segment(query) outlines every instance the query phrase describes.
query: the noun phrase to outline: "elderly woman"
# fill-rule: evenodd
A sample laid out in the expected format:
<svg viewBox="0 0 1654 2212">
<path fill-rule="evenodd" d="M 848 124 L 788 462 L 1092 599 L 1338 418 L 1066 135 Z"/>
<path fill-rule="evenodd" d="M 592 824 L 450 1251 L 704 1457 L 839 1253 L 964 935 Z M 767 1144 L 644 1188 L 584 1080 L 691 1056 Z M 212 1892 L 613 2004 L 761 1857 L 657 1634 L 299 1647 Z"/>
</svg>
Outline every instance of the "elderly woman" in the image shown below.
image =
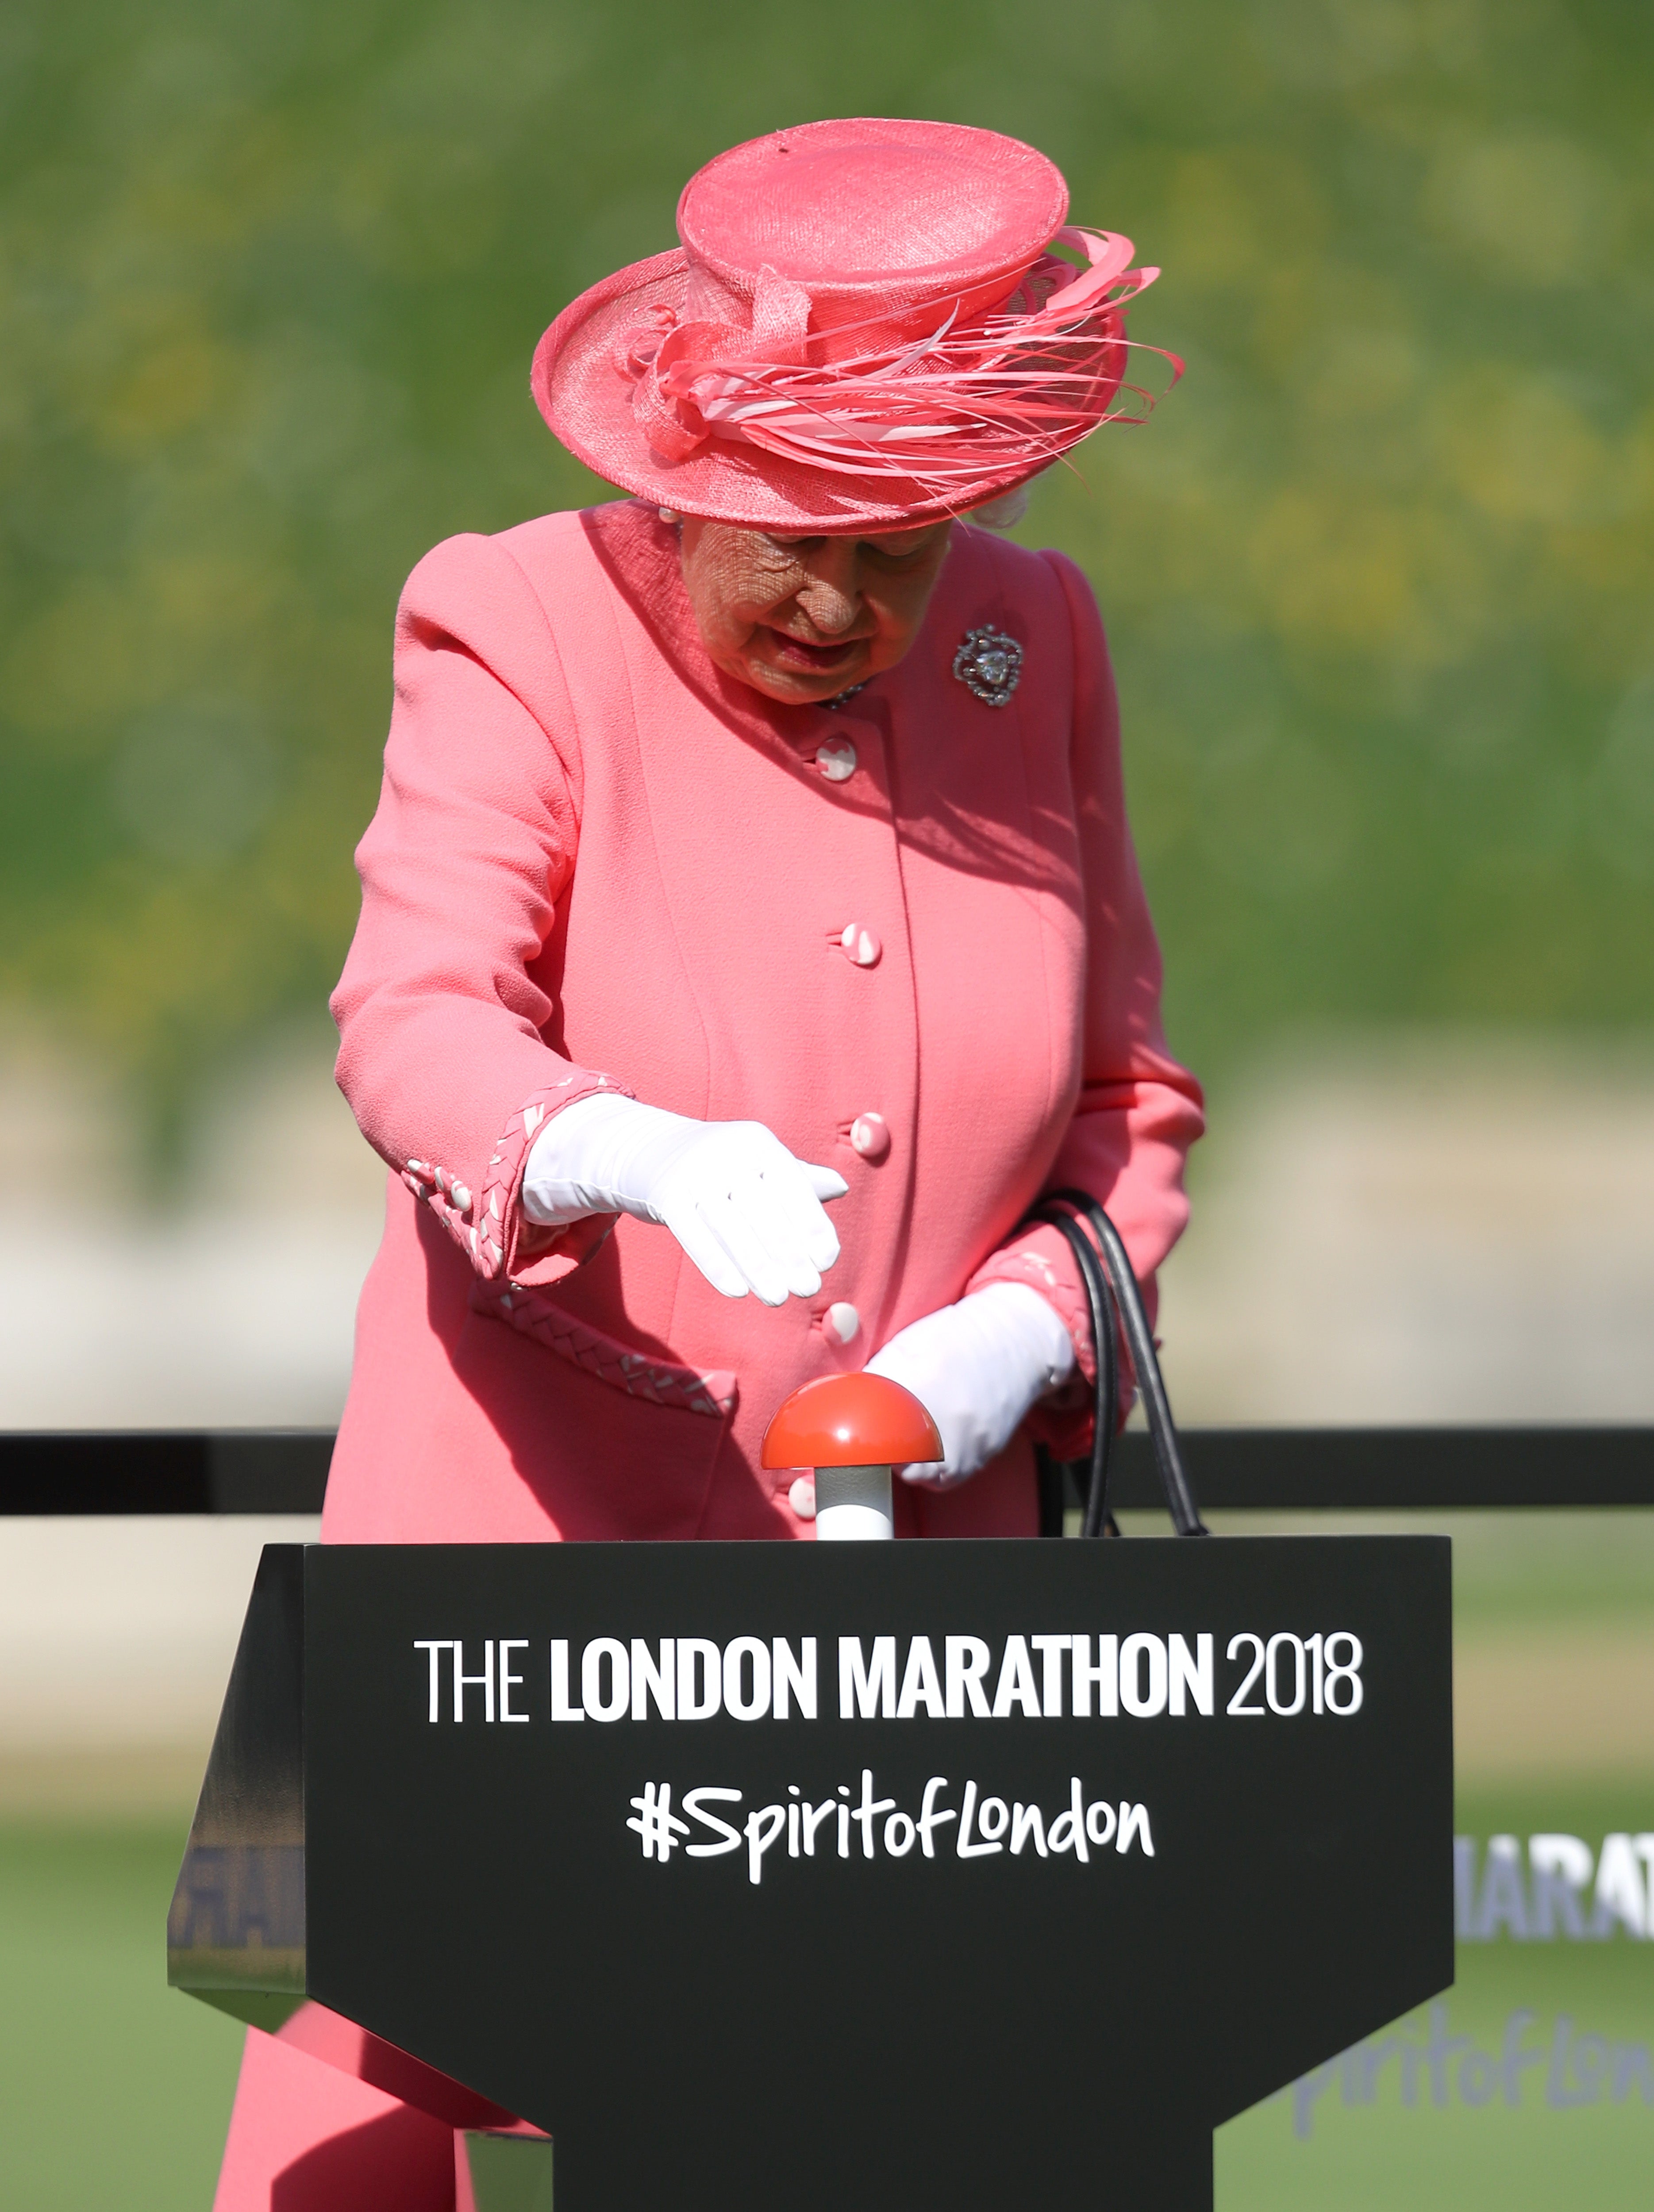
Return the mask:
<svg viewBox="0 0 1654 2212">
<path fill-rule="evenodd" d="M 1092 1352 L 1073 1263 L 1055 1232 L 1018 1226 L 1043 1189 L 1079 1183 L 1108 1204 L 1146 1280 L 1183 1227 L 1183 1156 L 1201 1127 L 1198 1087 L 1168 1056 L 1158 1022 L 1159 963 L 1123 812 L 1114 689 L 1094 600 L 1073 564 L 988 534 L 1007 495 L 1113 413 L 1125 358 L 1122 304 L 1146 280 L 1123 239 L 1066 228 L 1067 187 L 1043 155 L 994 133 L 935 124 L 860 120 L 813 125 L 733 149 L 690 180 L 678 210 L 681 249 L 618 272 L 564 311 L 538 349 L 533 391 L 553 432 L 633 499 L 444 544 L 417 568 L 401 603 L 383 799 L 359 852 L 363 915 L 337 996 L 340 1083 L 390 1175 L 385 1241 L 362 1295 L 355 1371 L 330 1483 L 323 1534 L 331 1541 L 811 1537 L 810 1483 L 760 1468 L 760 1436 L 781 1399 L 809 1379 L 867 1364 L 909 1385 L 936 1414 L 947 1455 L 899 1487 L 899 1534 L 1031 1536 L 1038 1526 L 1032 1437 L 1079 1450 Z M 222 2212 L 453 2206 L 455 2157 L 447 2125 L 306 2056 L 303 2035 L 250 2038 L 217 2203 Z"/>
</svg>

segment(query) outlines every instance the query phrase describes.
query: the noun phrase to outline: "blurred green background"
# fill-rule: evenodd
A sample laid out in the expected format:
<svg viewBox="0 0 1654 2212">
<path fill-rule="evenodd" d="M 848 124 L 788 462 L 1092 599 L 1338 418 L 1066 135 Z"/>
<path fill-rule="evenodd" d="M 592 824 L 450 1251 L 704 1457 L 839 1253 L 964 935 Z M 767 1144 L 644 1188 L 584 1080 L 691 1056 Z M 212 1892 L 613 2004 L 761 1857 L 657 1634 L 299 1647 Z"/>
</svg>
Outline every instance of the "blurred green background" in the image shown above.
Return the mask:
<svg viewBox="0 0 1654 2212">
<path fill-rule="evenodd" d="M 1220 1097 L 1280 1041 L 1317 1024 L 1643 1034 L 1654 1018 L 1654 12 L 1641 0 L 943 0 L 818 9 L 556 0 L 7 0 L 0 21 L 0 1021 L 42 1024 L 112 1076 L 143 1131 L 156 1188 L 186 1158 L 192 1102 L 239 1059 L 319 1012 L 356 912 L 350 852 L 373 808 L 389 700 L 390 619 L 403 576 L 437 538 L 605 495 L 544 432 L 526 383 L 539 331 L 581 286 L 671 241 L 676 192 L 696 166 L 733 141 L 818 114 L 894 112 L 989 124 L 1034 140 L 1067 172 L 1076 219 L 1126 231 L 1166 273 L 1134 315 L 1134 335 L 1183 352 L 1189 374 L 1142 432 L 1106 431 L 1037 493 L 1023 538 L 1071 550 L 1098 586 L 1122 675 L 1134 820 L 1166 951 L 1172 1040 Z M 46 2212 L 207 2204 L 234 2069 L 229 2025 L 161 1987 L 161 1929 L 187 1806 L 138 1820 L 0 1817 L 0 2199 Z M 1650 1531 L 1602 1519 L 1590 1531 L 1490 1526 L 1461 1608 L 1461 1655 L 1493 1749 L 1466 1777 L 1462 1826 L 1651 1831 Z M 1646 2107 L 1350 2110 L 1332 2093 L 1302 2142 L 1280 2102 L 1225 2130 L 1218 2159 L 1223 2212 L 1641 2203 L 1653 2167 Z M 1494 2045 L 1511 2005 L 1654 2043 L 1648 1946 L 1614 1942 L 1467 1951 L 1453 2022 Z"/>
<path fill-rule="evenodd" d="M 1304 1021 L 1483 1020 L 1614 1029 L 1654 1015 L 1654 273 L 1650 146 L 1654 12 L 1639 0 L 1108 0 L 787 9 L 647 0 L 12 0 L 0 16 L 0 1000 L 64 1022 L 141 1097 L 157 1162 L 179 1146 L 183 1103 L 215 1064 L 331 985 L 356 912 L 350 852 L 374 803 L 397 588 L 429 544 L 599 494 L 540 427 L 526 382 L 538 331 L 579 287 L 670 241 L 678 188 L 716 149 L 779 124 L 829 112 L 915 112 L 995 125 L 1035 140 L 1066 168 L 1078 218 L 1127 231 L 1165 272 L 1134 327 L 1188 356 L 1189 376 L 1145 431 L 1106 431 L 1079 456 L 1083 480 L 1047 483 L 1024 533 L 1073 550 L 1098 585 L 1122 668 L 1134 818 L 1169 960 L 1173 1040 L 1211 1078 Z"/>
</svg>

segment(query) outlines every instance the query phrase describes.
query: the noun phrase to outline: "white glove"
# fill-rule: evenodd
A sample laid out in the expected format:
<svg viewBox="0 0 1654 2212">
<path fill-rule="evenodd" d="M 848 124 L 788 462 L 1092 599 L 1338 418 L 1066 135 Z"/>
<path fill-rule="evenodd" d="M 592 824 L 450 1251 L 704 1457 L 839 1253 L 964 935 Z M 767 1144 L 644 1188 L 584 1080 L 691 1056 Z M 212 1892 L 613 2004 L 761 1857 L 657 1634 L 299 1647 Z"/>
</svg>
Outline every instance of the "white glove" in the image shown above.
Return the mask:
<svg viewBox="0 0 1654 2212">
<path fill-rule="evenodd" d="M 788 1296 L 811 1297 L 821 1289 L 821 1273 L 839 1257 L 840 1243 L 820 1202 L 844 1196 L 849 1186 L 835 1170 L 798 1161 L 767 1127 L 755 1121 L 705 1123 L 611 1093 L 592 1093 L 553 1116 L 530 1151 L 521 1189 L 522 1211 L 536 1224 L 561 1225 L 593 1213 L 617 1212 L 666 1226 L 707 1279 L 725 1296 L 740 1298 L 751 1289 L 767 1305 L 780 1306 Z"/>
<path fill-rule="evenodd" d="M 944 1441 L 943 1462 L 915 1464 L 903 1470 L 903 1480 L 945 1489 L 966 1480 L 1004 1449 L 1034 1403 L 1067 1380 L 1076 1363 L 1072 1339 L 1053 1307 L 1040 1293 L 1024 1283 L 999 1282 L 915 1322 L 900 1332 L 867 1363 L 867 1370 L 910 1389 L 931 1413 Z"/>
</svg>

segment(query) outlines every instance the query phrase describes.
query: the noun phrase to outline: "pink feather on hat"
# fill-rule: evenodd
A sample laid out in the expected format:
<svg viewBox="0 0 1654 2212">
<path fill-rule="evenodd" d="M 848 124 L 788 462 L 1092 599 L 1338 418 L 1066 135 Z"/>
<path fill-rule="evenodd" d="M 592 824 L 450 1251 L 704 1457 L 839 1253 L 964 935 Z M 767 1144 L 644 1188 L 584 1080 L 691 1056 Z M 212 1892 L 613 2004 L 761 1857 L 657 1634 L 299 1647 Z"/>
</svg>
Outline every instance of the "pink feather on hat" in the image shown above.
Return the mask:
<svg viewBox="0 0 1654 2212">
<path fill-rule="evenodd" d="M 1132 243 L 1118 234 L 1066 225 L 1068 191 L 1059 170 L 1036 149 L 992 131 L 930 122 L 857 118 L 812 124 L 736 146 L 692 177 L 678 206 L 680 248 L 622 270 L 575 300 L 547 330 L 536 353 L 532 384 L 543 416 L 562 443 L 605 479 L 676 509 L 747 526 L 800 532 L 909 525 L 976 506 L 1026 481 L 1107 420 L 1141 420 L 1153 399 L 1124 380 L 1126 305 L 1159 272 L 1131 267 Z M 1141 403 L 1135 412 L 1116 405 L 1122 389 Z"/>
</svg>

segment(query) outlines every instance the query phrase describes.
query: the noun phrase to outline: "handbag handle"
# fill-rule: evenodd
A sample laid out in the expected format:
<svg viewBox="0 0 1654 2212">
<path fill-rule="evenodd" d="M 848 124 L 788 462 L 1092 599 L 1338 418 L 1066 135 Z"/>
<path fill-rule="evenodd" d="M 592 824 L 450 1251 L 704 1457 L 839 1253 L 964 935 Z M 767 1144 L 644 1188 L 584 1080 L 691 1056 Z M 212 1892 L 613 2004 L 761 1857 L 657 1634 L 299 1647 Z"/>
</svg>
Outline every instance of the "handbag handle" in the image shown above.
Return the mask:
<svg viewBox="0 0 1654 2212">
<path fill-rule="evenodd" d="M 1108 1507 L 1107 1482 L 1119 1403 L 1116 1316 L 1124 1328 L 1147 1420 L 1161 1491 L 1176 1533 L 1180 1536 L 1207 1535 L 1185 1468 L 1142 1296 L 1120 1233 L 1099 1202 L 1080 1189 L 1065 1188 L 1043 1196 L 1025 1217 L 1023 1227 L 1041 1223 L 1059 1230 L 1074 1255 L 1089 1308 L 1098 1369 L 1092 1445 L 1081 1534 L 1085 1539 L 1119 1534 Z"/>
</svg>

